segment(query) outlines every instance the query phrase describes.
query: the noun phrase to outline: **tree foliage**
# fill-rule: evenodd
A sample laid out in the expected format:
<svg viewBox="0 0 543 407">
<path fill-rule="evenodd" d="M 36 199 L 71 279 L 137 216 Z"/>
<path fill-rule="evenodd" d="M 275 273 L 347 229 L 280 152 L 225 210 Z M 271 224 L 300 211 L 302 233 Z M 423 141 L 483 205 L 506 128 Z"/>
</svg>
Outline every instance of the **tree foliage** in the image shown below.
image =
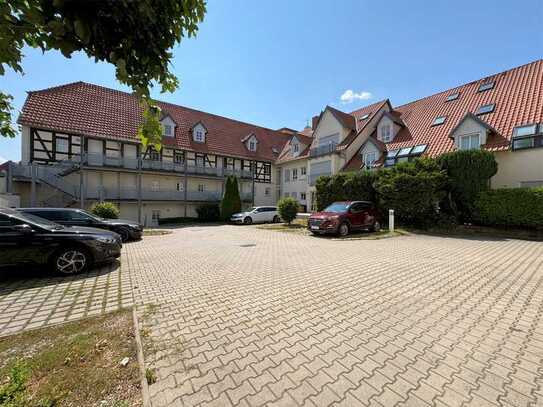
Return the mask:
<svg viewBox="0 0 543 407">
<path fill-rule="evenodd" d="M 19 73 L 23 73 L 21 62 L 24 45 L 44 50 L 58 50 L 69 59 L 74 52 L 82 51 L 97 61 L 104 61 L 115 65 L 117 79 L 122 83 L 130 86 L 141 99 L 145 114 L 145 124 L 140 128 L 139 135 L 144 143 L 159 145 L 161 141 L 160 132 L 156 132 L 160 111 L 157 105 L 150 98 L 149 88 L 158 83 L 163 92 L 173 92 L 180 83 L 170 69 L 172 54 L 171 49 L 185 37 L 195 35 L 206 11 L 205 0 L 112 0 L 90 1 L 62 0 L 11 0 L 0 2 L 0 75 L 4 75 L 6 66 Z M 9 95 L 0 93 L 0 134 L 11 137 L 15 134 L 11 126 Z"/>
<path fill-rule="evenodd" d="M 436 220 L 440 201 L 445 197 L 448 180 L 445 171 L 441 170 L 437 162 L 429 158 L 422 158 L 410 162 L 400 163 L 393 167 L 381 170 L 374 185 L 378 195 L 379 207 L 384 211 L 394 208 L 396 217 L 400 223 L 418 226 L 426 226 L 429 222 Z"/>
<path fill-rule="evenodd" d="M 291 197 L 286 197 L 279 200 L 278 205 L 278 212 L 283 221 L 289 224 L 296 218 L 299 207 L 299 204 L 297 200 Z"/>
<path fill-rule="evenodd" d="M 118 208 L 114 203 L 108 202 L 101 202 L 93 205 L 90 212 L 97 216 L 107 219 L 118 219 L 120 212 Z"/>
<path fill-rule="evenodd" d="M 376 178 L 376 173 L 369 171 L 358 171 L 360 172 L 341 173 L 331 176 L 322 176 L 317 179 L 316 188 L 317 207 L 320 211 L 332 203 L 337 201 L 354 200 L 364 200 L 375 201 L 375 191 L 373 184 Z"/>
<path fill-rule="evenodd" d="M 490 178 L 497 173 L 498 166 L 493 154 L 484 150 L 459 150 L 453 152 L 444 154 L 438 158 L 440 165 L 446 172 L 450 181 L 450 189 L 453 205 L 453 210 L 457 211 L 457 216 L 464 221 L 471 221 L 474 208 L 473 206 L 476 199 L 481 192 L 490 189 Z"/>
<path fill-rule="evenodd" d="M 225 190 L 220 209 L 221 217 L 224 220 L 229 220 L 233 214 L 241 211 L 241 200 L 239 192 L 237 177 L 233 176 L 228 176 L 225 182 Z"/>
</svg>

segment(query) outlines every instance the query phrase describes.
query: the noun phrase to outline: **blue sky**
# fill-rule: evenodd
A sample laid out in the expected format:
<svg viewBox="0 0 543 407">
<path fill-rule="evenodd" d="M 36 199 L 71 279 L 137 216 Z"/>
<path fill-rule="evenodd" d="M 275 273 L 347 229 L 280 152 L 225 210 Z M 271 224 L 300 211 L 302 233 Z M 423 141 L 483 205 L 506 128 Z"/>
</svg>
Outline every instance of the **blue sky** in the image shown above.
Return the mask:
<svg viewBox="0 0 543 407">
<path fill-rule="evenodd" d="M 270 2 L 210 0 L 206 17 L 196 38 L 184 41 L 175 49 L 172 69 L 181 79 L 181 86 L 174 94 L 153 93 L 156 98 L 272 128 L 289 127 L 302 130 L 308 120 L 328 104 L 349 111 L 387 97 L 396 106 L 475 79 L 539 59 L 543 54 L 543 0 L 494 1 L 399 1 L 395 2 L 363 1 L 277 1 Z M 27 48 L 23 62 L 25 73 L 22 77 L 11 72 L 0 78 L 0 88 L 14 95 L 17 111 L 23 106 L 27 90 L 35 90 L 80 80 L 120 89 L 126 89 L 116 82 L 113 68 L 105 63 L 97 64 L 84 55 L 76 55 L 69 61 L 56 52 L 43 53 Z M 8 140 L 0 137 L 0 157 L 16 160 L 20 158 L 20 139 Z M 347 98 L 342 102 L 341 97 L 348 89 Z"/>
</svg>

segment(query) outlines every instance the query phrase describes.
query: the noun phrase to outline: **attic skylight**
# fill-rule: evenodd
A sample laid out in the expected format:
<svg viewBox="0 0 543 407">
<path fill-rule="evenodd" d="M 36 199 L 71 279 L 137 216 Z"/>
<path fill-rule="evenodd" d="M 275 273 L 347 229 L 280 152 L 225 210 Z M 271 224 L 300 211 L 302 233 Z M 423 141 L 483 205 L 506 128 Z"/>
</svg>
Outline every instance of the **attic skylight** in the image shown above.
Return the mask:
<svg viewBox="0 0 543 407">
<path fill-rule="evenodd" d="M 480 107 L 479 108 L 476 113 L 478 115 L 486 114 L 489 113 L 493 112 L 495 108 L 495 104 L 488 104 Z"/>
<path fill-rule="evenodd" d="M 440 125 L 444 123 L 446 119 L 446 116 L 439 116 L 435 118 L 432 124 L 432 126 L 435 126 Z"/>
<path fill-rule="evenodd" d="M 478 92 L 482 92 L 488 90 L 493 89 L 494 87 L 495 82 L 493 81 L 488 81 L 481 84 L 478 89 Z"/>
<path fill-rule="evenodd" d="M 359 120 L 366 120 L 370 115 L 370 113 L 366 113 L 368 114 L 365 114 L 360 117 L 359 116 Z"/>
<path fill-rule="evenodd" d="M 412 149 L 412 147 L 408 147 L 400 149 L 400 150 L 398 154 L 398 158 L 400 156 L 408 156 L 410 153 Z"/>
<path fill-rule="evenodd" d="M 426 144 L 422 145 L 418 145 L 412 148 L 410 155 L 418 155 L 423 153 L 426 149 L 427 145 Z"/>
<path fill-rule="evenodd" d="M 447 97 L 446 102 L 452 101 L 458 99 L 458 98 L 460 94 L 459 92 L 456 92 L 451 94 Z"/>
</svg>

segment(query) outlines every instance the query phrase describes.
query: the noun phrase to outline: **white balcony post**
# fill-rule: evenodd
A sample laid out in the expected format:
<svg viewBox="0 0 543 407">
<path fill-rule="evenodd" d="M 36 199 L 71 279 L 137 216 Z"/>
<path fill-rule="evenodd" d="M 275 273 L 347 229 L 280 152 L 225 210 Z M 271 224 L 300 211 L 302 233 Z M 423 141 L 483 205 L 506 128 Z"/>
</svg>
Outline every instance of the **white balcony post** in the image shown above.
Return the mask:
<svg viewBox="0 0 543 407">
<path fill-rule="evenodd" d="M 393 233 L 394 231 L 395 226 L 394 223 L 394 211 L 393 209 L 389 209 L 389 232 Z"/>
</svg>

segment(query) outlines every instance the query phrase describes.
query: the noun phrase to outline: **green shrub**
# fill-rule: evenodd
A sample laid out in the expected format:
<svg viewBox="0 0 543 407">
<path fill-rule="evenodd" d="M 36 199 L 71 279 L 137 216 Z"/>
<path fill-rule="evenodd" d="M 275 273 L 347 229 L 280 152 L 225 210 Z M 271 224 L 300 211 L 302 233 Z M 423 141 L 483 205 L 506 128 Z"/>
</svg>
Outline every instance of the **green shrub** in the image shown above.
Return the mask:
<svg viewBox="0 0 543 407">
<path fill-rule="evenodd" d="M 278 212 L 283 221 L 289 224 L 295 219 L 299 208 L 299 204 L 297 200 L 291 197 L 287 197 L 279 200 L 278 205 Z"/>
<path fill-rule="evenodd" d="M 490 186 L 490 178 L 496 174 L 498 167 L 494 155 L 488 151 L 482 150 L 460 150 L 447 153 L 438 158 L 441 168 L 445 170 L 449 178 L 449 185 L 452 203 L 450 206 L 451 210 L 463 221 L 469 221 L 472 219 L 475 199 L 479 196 L 480 192 L 488 190 Z"/>
<path fill-rule="evenodd" d="M 446 196 L 447 176 L 435 160 L 428 158 L 423 158 L 410 162 L 400 163 L 393 167 L 387 168 L 379 171 L 374 186 L 378 195 L 378 205 L 381 211 L 385 213 L 389 209 L 394 209 L 398 223 L 422 227 L 428 226 L 438 218 L 439 212 L 439 202 Z"/>
<path fill-rule="evenodd" d="M 225 192 L 223 198 L 221 202 L 220 211 L 220 217 L 224 220 L 229 220 L 232 214 L 236 213 L 241 211 L 241 200 L 238 187 L 238 182 L 236 176 L 228 176 L 225 183 Z"/>
<path fill-rule="evenodd" d="M 481 192 L 474 203 L 474 221 L 482 225 L 493 226 L 518 227 L 543 230 L 543 187 L 537 188 L 509 188 L 489 190 Z"/>
<path fill-rule="evenodd" d="M 205 204 L 200 206 L 196 210 L 198 216 L 198 220 L 204 222 L 211 222 L 216 221 L 220 219 L 220 210 L 219 205 L 215 204 Z"/>
<path fill-rule="evenodd" d="M 377 176 L 375 172 L 365 171 L 357 171 L 359 172 L 341 173 L 331 176 L 322 176 L 317 179 L 316 186 L 317 209 L 322 210 L 332 203 L 337 201 L 356 200 L 364 200 L 375 201 L 375 190 L 373 186 Z"/>
<path fill-rule="evenodd" d="M 109 202 L 100 202 L 93 205 L 91 209 L 91 213 L 97 216 L 107 219 L 117 219 L 119 216 L 119 210 L 117 206 L 113 203 Z"/>
</svg>

